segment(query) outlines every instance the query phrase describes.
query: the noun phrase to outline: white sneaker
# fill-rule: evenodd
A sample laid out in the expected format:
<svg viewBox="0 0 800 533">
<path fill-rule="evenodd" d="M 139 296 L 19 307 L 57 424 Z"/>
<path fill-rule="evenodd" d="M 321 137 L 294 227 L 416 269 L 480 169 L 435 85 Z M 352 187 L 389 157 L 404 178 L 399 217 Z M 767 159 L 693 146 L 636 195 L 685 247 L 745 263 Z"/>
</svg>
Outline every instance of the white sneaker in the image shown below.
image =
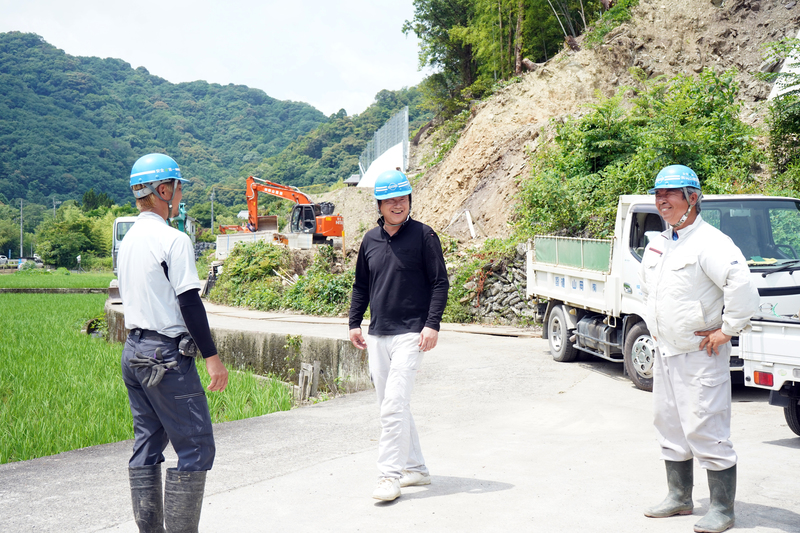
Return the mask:
<svg viewBox="0 0 800 533">
<path fill-rule="evenodd" d="M 377 486 L 372 495 L 375 499 L 386 501 L 393 501 L 401 495 L 400 484 L 397 478 L 382 477 L 379 481 Z"/>
<path fill-rule="evenodd" d="M 429 474 L 416 471 L 403 470 L 399 483 L 400 487 L 417 486 L 429 485 L 431 482 L 431 477 Z"/>
</svg>

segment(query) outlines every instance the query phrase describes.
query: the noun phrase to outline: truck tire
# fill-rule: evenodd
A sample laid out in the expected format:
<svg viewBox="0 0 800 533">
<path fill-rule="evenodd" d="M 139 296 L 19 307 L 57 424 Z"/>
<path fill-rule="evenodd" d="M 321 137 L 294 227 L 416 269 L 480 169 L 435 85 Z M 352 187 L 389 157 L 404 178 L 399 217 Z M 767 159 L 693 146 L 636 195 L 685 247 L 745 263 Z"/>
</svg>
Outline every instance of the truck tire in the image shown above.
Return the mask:
<svg viewBox="0 0 800 533">
<path fill-rule="evenodd" d="M 793 399 L 789 406 L 784 408 L 784 415 L 786 420 L 789 427 L 796 435 L 800 436 L 800 406 L 797 399 Z"/>
<path fill-rule="evenodd" d="M 552 309 L 548 318 L 547 329 L 548 327 L 548 338 L 551 354 L 554 360 L 560 362 L 572 362 L 576 357 L 578 352 L 569 340 L 570 334 L 567 323 L 563 306 L 557 305 Z"/>
<path fill-rule="evenodd" d="M 633 325 L 627 335 L 624 346 L 624 360 L 625 370 L 631 380 L 638 389 L 650 392 L 653 387 L 653 366 L 656 355 L 655 348 L 655 342 L 650 335 L 645 323 L 641 321 Z"/>
</svg>

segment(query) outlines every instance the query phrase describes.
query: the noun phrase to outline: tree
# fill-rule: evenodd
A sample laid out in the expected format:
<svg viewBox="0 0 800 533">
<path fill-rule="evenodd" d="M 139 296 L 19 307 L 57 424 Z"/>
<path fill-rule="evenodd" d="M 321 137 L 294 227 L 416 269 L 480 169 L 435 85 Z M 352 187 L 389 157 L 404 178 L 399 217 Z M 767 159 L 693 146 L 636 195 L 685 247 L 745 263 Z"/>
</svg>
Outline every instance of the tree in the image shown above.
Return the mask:
<svg viewBox="0 0 800 533">
<path fill-rule="evenodd" d="M 476 80 L 477 65 L 473 55 L 472 45 L 461 39 L 456 39 L 450 34 L 453 28 L 469 28 L 474 11 L 474 0 L 414 0 L 414 17 L 412 21 L 405 21 L 403 28 L 405 35 L 412 31 L 420 41 L 419 63 L 421 67 L 430 66 L 438 69 L 450 84 L 458 88 L 468 87 Z"/>
<path fill-rule="evenodd" d="M 92 219 L 88 217 L 79 209 L 71 204 L 59 210 L 64 219 L 49 225 L 39 225 L 36 237 L 37 249 L 45 262 L 61 267 L 73 267 L 77 264 L 76 257 L 82 254 L 89 254 L 97 256 L 106 255 L 110 245 L 105 246 L 103 242 L 104 236 L 102 230 L 96 229 Z"/>
<path fill-rule="evenodd" d="M 96 194 L 93 188 L 90 188 L 83 196 L 83 203 L 82 207 L 83 211 L 91 211 L 101 207 L 111 207 L 115 202 L 105 193 Z"/>
</svg>

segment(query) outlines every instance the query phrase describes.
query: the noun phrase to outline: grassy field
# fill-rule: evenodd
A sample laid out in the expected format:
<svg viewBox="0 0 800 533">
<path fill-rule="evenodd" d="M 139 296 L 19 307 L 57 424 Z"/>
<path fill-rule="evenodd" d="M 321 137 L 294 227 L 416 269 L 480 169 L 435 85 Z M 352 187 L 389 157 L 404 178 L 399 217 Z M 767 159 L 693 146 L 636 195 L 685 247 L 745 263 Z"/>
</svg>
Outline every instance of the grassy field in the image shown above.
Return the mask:
<svg viewBox="0 0 800 533">
<path fill-rule="evenodd" d="M 0 288 L 108 288 L 110 281 L 116 277 L 113 273 L 87 273 L 75 274 L 63 269 L 49 272 L 39 269 L 15 272 L 11 274 L 0 274 Z"/>
<path fill-rule="evenodd" d="M 0 294 L 0 463 L 30 459 L 88 446 L 133 438 L 131 417 L 120 368 L 121 344 L 114 344 L 79 333 L 86 321 L 101 315 L 106 296 L 102 294 Z M 207 393 L 213 422 L 220 422 L 250 417 L 292 408 L 291 391 L 275 380 L 258 378 L 247 372 L 231 372 L 227 391 Z M 198 370 L 205 386 L 209 381 L 203 362 L 198 360 Z"/>
</svg>

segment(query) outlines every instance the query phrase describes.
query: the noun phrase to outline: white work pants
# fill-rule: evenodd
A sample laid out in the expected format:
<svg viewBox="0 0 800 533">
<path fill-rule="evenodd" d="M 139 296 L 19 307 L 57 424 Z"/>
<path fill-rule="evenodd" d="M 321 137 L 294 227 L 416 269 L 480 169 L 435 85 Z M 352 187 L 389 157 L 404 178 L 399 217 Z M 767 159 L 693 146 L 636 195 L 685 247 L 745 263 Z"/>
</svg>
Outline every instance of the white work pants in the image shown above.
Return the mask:
<svg viewBox="0 0 800 533">
<path fill-rule="evenodd" d="M 417 432 L 410 409 L 410 400 L 416 374 L 421 366 L 424 352 L 419 349 L 419 332 L 392 336 L 366 335 L 371 378 L 377 392 L 382 430 L 379 442 L 378 467 L 381 477 L 401 478 L 401 470 L 418 471 L 428 474 L 421 451 Z"/>
<path fill-rule="evenodd" d="M 731 343 L 718 347 L 719 355 L 708 356 L 705 350 L 663 357 L 659 350 L 655 359 L 653 396 L 654 404 L 654 423 L 661 450 L 661 459 L 680 462 L 696 457 L 702 468 L 715 471 L 726 469 L 736 465 L 737 457 L 730 439 L 731 405 L 731 389 L 729 363 Z"/>
</svg>

